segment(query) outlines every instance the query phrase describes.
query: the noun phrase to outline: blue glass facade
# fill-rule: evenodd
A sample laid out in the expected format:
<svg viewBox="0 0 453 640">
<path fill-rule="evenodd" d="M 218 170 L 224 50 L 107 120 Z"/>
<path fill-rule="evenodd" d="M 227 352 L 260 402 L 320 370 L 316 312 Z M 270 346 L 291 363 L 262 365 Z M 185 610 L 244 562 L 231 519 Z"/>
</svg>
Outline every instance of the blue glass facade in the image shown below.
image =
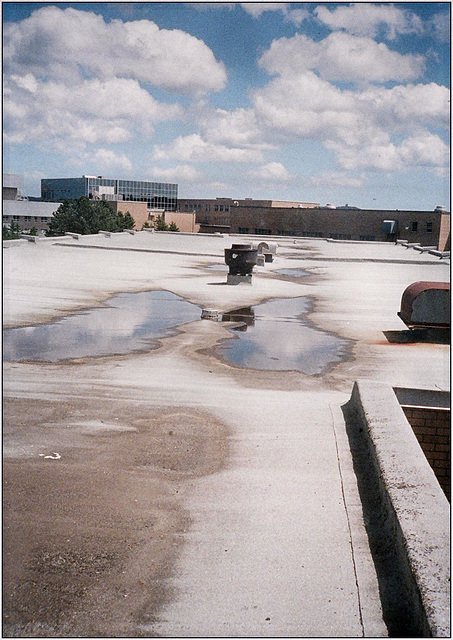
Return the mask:
<svg viewBox="0 0 453 640">
<path fill-rule="evenodd" d="M 143 181 L 114 179 L 91 176 L 84 176 L 80 178 L 58 178 L 41 180 L 41 197 L 43 201 L 60 202 L 67 199 L 76 199 L 83 196 L 93 199 L 135 201 L 147 202 L 149 208 L 156 209 L 164 209 L 168 211 L 177 211 L 178 184 Z"/>
</svg>

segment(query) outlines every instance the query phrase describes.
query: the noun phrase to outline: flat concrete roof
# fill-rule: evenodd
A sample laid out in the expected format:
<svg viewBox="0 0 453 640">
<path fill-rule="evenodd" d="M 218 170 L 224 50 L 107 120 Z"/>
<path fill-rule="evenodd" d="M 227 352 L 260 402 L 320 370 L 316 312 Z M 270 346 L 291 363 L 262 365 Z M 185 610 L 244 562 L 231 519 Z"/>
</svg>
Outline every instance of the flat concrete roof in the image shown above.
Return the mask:
<svg viewBox="0 0 453 640">
<path fill-rule="evenodd" d="M 404 289 L 415 280 L 449 281 L 449 261 L 391 244 L 325 242 L 321 240 L 281 238 L 273 262 L 254 269 L 252 285 L 227 286 L 223 253 L 238 237 L 143 232 L 58 238 L 43 242 L 11 244 L 4 252 L 4 325 L 9 328 L 49 322 L 103 303 L 116 292 L 169 290 L 202 308 L 228 311 L 275 298 L 310 297 L 309 325 L 352 341 L 349 356 L 322 375 L 311 376 L 295 371 L 258 371 L 236 367 L 220 359 L 213 350 L 220 340 L 235 339 L 223 323 L 201 320 L 182 326 L 177 334 L 161 340 L 160 348 L 142 353 L 58 363 L 4 363 L 5 582 L 6 635 L 157 635 L 167 637 L 379 637 L 387 634 L 343 413 L 356 379 L 383 382 L 393 387 L 449 390 L 450 345 L 433 343 L 400 343 L 391 338 L 407 329 L 397 315 Z M 303 269 L 308 276 L 290 277 L 288 269 Z M 130 315 L 125 330 L 139 320 Z"/>
</svg>

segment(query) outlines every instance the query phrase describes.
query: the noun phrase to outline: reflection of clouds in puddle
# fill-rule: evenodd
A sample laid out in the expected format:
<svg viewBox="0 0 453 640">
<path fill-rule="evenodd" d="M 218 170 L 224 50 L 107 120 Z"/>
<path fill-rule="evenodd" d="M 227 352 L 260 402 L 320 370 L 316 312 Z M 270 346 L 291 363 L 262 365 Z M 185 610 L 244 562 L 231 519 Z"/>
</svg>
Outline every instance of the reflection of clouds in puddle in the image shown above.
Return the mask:
<svg viewBox="0 0 453 640">
<path fill-rule="evenodd" d="M 228 361 L 237 366 L 266 370 L 298 370 L 309 375 L 321 374 L 325 367 L 342 359 L 347 342 L 330 334 L 306 326 L 298 316 L 307 312 L 310 304 L 306 299 L 299 298 L 290 300 L 274 300 L 255 308 L 255 323 L 242 333 L 235 332 L 236 339 L 225 341 L 220 347 L 220 352 Z"/>
<path fill-rule="evenodd" d="M 151 346 L 151 341 L 169 334 L 171 330 L 185 323 L 200 319 L 200 308 L 168 292 L 156 291 L 133 294 L 121 294 L 113 298 L 103 307 L 90 310 L 58 321 L 52 324 L 6 330 L 3 335 L 3 356 L 5 361 L 31 360 L 55 362 L 61 360 L 104 355 L 125 354 Z"/>
<path fill-rule="evenodd" d="M 279 269 L 274 272 L 276 273 L 293 277 L 304 277 L 310 275 L 308 271 L 300 269 L 294 268 L 291 268 L 287 269 Z"/>
<path fill-rule="evenodd" d="M 220 271 L 229 271 L 229 267 L 225 264 L 219 264 L 221 263 L 217 264 L 212 264 L 205 267 L 203 267 L 209 270 Z"/>
</svg>

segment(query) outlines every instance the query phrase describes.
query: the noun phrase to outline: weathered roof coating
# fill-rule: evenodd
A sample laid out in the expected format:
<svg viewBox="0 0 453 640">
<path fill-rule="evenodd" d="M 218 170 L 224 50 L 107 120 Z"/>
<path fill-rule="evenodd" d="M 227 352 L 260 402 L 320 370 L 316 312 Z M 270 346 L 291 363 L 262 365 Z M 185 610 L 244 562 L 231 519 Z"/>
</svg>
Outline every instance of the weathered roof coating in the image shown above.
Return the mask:
<svg viewBox="0 0 453 640">
<path fill-rule="evenodd" d="M 400 332 L 404 327 L 397 315 L 403 290 L 414 281 L 448 281 L 449 263 L 390 245 L 351 244 L 289 238 L 279 238 L 274 262 L 254 274 L 252 287 L 226 287 L 223 253 L 237 238 L 138 232 L 11 244 L 4 254 L 4 320 L 6 327 L 42 323 L 100 304 L 115 292 L 168 290 L 200 306 L 200 320 L 185 326 L 178 335 L 163 340 L 159 350 L 128 356 L 84 360 L 67 364 L 4 363 L 4 401 L 10 417 L 4 422 L 5 473 L 34 479 L 30 495 L 13 491 L 22 484 L 8 482 L 16 517 L 3 513 L 10 545 L 40 542 L 44 548 L 53 541 L 64 559 L 74 548 L 100 554 L 113 550 L 123 562 L 104 572 L 89 598 L 77 600 L 81 574 L 70 576 L 79 615 L 61 613 L 74 636 L 158 634 L 162 636 L 291 637 L 385 637 L 377 577 L 371 555 L 341 406 L 349 400 L 354 380 L 367 379 L 402 387 L 449 389 L 449 344 L 390 344 L 383 332 Z M 294 372 L 249 371 L 230 366 L 213 355 L 214 346 L 229 335 L 222 323 L 201 320 L 202 308 L 226 312 L 274 298 L 310 296 L 314 307 L 308 318 L 311 325 L 353 341 L 351 356 L 320 377 Z M 43 613 L 56 605 L 56 593 L 49 590 L 40 612 L 31 611 L 39 626 L 13 627 L 13 632 L 57 633 Z M 18 570 L 18 589 L 4 592 L 22 596 L 21 607 L 28 592 L 19 578 L 34 566 L 27 553 L 15 554 L 6 567 L 8 575 Z M 310 274 L 301 278 L 278 275 L 277 271 L 296 267 Z M 38 583 L 51 577 L 41 564 Z M 94 515 L 105 527 L 91 530 Z M 38 456 L 60 454 L 58 461 Z"/>
</svg>

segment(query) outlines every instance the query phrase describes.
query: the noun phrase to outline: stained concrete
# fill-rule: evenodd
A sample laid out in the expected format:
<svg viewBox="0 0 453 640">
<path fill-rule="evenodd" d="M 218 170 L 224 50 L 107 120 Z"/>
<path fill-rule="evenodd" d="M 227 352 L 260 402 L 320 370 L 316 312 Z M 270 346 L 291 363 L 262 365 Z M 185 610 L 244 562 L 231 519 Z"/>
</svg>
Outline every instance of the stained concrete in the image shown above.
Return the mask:
<svg viewBox="0 0 453 640">
<path fill-rule="evenodd" d="M 277 297 L 310 296 L 313 303 L 310 323 L 354 342 L 349 358 L 318 377 L 292 372 L 259 372 L 233 367 L 215 357 L 214 345 L 230 335 L 221 323 L 197 321 L 162 342 L 160 349 L 147 353 L 56 364 L 5 363 L 4 368 L 4 399 L 7 406 L 5 476 L 9 483 L 4 522 L 6 533 L 6 635 L 95 635 L 291 637 L 384 636 L 388 633 L 381 607 L 378 578 L 370 549 L 341 406 L 348 402 L 355 379 L 381 380 L 400 387 L 449 388 L 449 344 L 391 344 L 382 332 L 406 329 L 396 315 L 403 290 L 414 280 L 448 280 L 449 264 L 392 245 L 348 244 L 281 239 L 274 263 L 257 272 L 250 287 L 225 287 L 225 274 L 211 271 L 213 262 L 223 266 L 223 252 L 235 238 L 139 233 L 11 245 L 4 256 L 4 322 L 8 327 L 40 323 L 101 303 L 115 292 L 166 289 L 202 307 L 227 311 Z M 302 268 L 310 273 L 309 279 L 278 278 L 278 269 Z M 20 489 L 20 477 L 36 477 L 34 500 Z M 97 559 L 98 574 L 82 575 L 88 558 Z M 66 558 L 70 563 L 70 573 L 58 573 Z M 61 459 L 44 458 L 57 452 Z"/>
</svg>

